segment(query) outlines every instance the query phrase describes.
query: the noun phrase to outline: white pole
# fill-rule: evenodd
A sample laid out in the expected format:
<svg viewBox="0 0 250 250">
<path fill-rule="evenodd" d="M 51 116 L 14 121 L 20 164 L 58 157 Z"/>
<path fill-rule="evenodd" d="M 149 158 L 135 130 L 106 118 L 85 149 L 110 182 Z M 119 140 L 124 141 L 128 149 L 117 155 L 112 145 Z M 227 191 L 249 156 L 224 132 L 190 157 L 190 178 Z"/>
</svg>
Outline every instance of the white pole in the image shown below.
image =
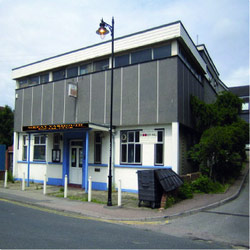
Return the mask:
<svg viewBox="0 0 250 250">
<path fill-rule="evenodd" d="M 25 191 L 25 172 L 23 172 L 22 185 L 22 191 Z"/>
<path fill-rule="evenodd" d="M 92 177 L 90 176 L 88 181 L 89 185 L 88 192 L 88 202 L 91 202 L 92 190 Z"/>
<path fill-rule="evenodd" d="M 46 185 L 47 177 L 45 173 L 44 178 L 43 190 L 43 194 L 46 195 Z"/>
<path fill-rule="evenodd" d="M 7 188 L 8 172 L 8 170 L 5 170 L 5 175 L 4 184 L 4 188 Z"/>
<path fill-rule="evenodd" d="M 67 194 L 68 190 L 67 191 L 68 187 L 68 179 L 67 175 L 65 175 L 64 188 L 64 198 L 67 198 Z"/>
<path fill-rule="evenodd" d="M 118 188 L 118 206 L 120 207 L 122 204 L 122 199 L 121 184 L 121 179 L 119 179 Z"/>
</svg>

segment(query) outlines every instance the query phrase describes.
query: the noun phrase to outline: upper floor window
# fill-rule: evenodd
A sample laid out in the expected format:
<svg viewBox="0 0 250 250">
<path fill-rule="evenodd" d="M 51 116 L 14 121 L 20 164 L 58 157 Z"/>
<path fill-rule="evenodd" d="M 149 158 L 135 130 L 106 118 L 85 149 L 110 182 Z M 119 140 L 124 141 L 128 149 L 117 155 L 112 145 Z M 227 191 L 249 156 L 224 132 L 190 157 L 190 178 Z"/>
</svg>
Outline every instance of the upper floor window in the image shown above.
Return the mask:
<svg viewBox="0 0 250 250">
<path fill-rule="evenodd" d="M 159 47 L 153 49 L 154 57 L 154 59 L 159 59 L 171 56 L 171 45 L 167 45 Z"/>
<path fill-rule="evenodd" d="M 125 54 L 127 55 L 116 56 L 115 59 L 115 67 L 120 67 L 129 65 L 129 54 Z"/>
<path fill-rule="evenodd" d="M 43 83 L 49 82 L 49 75 L 47 72 L 46 74 L 40 75 L 40 81 L 41 85 Z"/>
<path fill-rule="evenodd" d="M 87 74 L 91 72 L 92 72 L 92 65 L 90 62 L 89 64 L 85 64 L 80 66 L 80 75 Z"/>
<path fill-rule="evenodd" d="M 53 72 L 53 81 L 61 80 L 65 78 L 65 70 L 63 69 L 56 71 Z"/>
<path fill-rule="evenodd" d="M 105 70 L 109 68 L 109 58 L 106 59 L 94 62 L 94 71 L 98 71 Z"/>
<path fill-rule="evenodd" d="M 145 49 L 143 50 L 142 50 L 131 53 L 131 62 L 132 64 L 137 63 L 143 62 L 147 61 L 152 60 L 152 54 L 151 49 Z"/>
<path fill-rule="evenodd" d="M 33 160 L 36 161 L 45 161 L 46 155 L 46 136 L 44 135 L 36 135 L 38 136 L 34 136 L 34 153 Z"/>
<path fill-rule="evenodd" d="M 30 85 L 34 85 L 39 84 L 39 76 L 33 76 L 29 78 L 29 83 Z"/>
<path fill-rule="evenodd" d="M 121 163 L 130 164 L 141 164 L 141 148 L 139 131 L 121 131 Z"/>
<path fill-rule="evenodd" d="M 78 67 L 76 66 L 74 67 L 67 68 L 67 78 L 74 77 L 76 77 L 78 74 Z"/>
</svg>

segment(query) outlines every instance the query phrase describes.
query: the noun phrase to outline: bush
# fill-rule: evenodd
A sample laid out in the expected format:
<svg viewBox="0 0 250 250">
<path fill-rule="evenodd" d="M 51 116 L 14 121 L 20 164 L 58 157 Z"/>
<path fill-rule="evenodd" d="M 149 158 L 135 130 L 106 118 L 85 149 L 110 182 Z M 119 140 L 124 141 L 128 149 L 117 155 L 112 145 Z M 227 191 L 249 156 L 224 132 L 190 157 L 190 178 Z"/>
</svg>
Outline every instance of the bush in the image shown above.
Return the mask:
<svg viewBox="0 0 250 250">
<path fill-rule="evenodd" d="M 177 195 L 178 198 L 183 200 L 184 199 L 189 199 L 193 198 L 193 192 L 192 185 L 190 183 L 186 182 L 184 182 L 182 186 L 179 187 Z"/>
<path fill-rule="evenodd" d="M 218 182 L 214 182 L 207 176 L 203 175 L 191 183 L 193 191 L 197 193 L 214 193 L 223 192 L 224 190 L 224 189 L 223 185 Z"/>
<path fill-rule="evenodd" d="M 168 196 L 166 201 L 165 208 L 168 208 L 171 207 L 174 203 L 175 205 L 176 201 L 174 197 L 172 196 Z"/>
</svg>

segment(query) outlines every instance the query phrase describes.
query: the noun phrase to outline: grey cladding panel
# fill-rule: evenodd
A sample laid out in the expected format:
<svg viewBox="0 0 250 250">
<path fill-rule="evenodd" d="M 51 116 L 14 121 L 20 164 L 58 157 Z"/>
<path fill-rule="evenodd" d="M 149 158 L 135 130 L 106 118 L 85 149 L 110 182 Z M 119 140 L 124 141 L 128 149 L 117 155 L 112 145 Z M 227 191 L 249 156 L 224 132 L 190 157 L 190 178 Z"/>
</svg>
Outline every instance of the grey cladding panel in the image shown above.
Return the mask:
<svg viewBox="0 0 250 250">
<path fill-rule="evenodd" d="M 43 85 L 43 97 L 42 104 L 43 108 L 42 117 L 42 124 L 52 124 L 52 110 L 53 92 L 53 84 L 55 83 L 51 83 Z"/>
<path fill-rule="evenodd" d="M 54 124 L 58 124 L 63 123 L 64 107 L 64 98 L 65 86 L 64 81 L 58 81 L 54 83 L 54 115 L 53 122 Z"/>
<path fill-rule="evenodd" d="M 77 110 L 77 121 L 80 122 L 85 122 L 89 121 L 89 110 L 90 92 L 90 75 L 86 75 L 86 76 L 79 77 L 78 86 L 78 91 Z"/>
<path fill-rule="evenodd" d="M 168 59 L 159 61 L 159 123 L 163 123 L 176 122 L 177 120 L 177 84 L 178 86 L 177 79 L 177 58 L 170 58 Z"/>
<path fill-rule="evenodd" d="M 17 98 L 15 100 L 15 108 L 14 125 L 14 131 L 19 132 L 23 131 L 22 130 L 22 107 L 23 95 L 23 91 L 22 89 L 20 90 L 16 90 L 16 94 Z"/>
<path fill-rule="evenodd" d="M 32 119 L 32 125 L 41 125 L 41 106 L 42 90 L 42 86 L 40 85 L 33 88 L 33 102 Z"/>
<path fill-rule="evenodd" d="M 141 124 L 152 124 L 156 123 L 157 117 L 157 63 L 155 62 L 149 62 L 151 63 L 147 63 L 141 64 L 140 69 L 140 110 L 139 119 Z"/>
<path fill-rule="evenodd" d="M 134 125 L 138 123 L 138 66 L 136 65 L 134 66 L 124 68 L 123 81 L 123 85 L 122 94 L 123 92 L 122 101 L 122 125 Z"/>
<path fill-rule="evenodd" d="M 121 97 L 121 68 L 114 70 L 114 74 L 113 91 L 113 125 L 115 126 L 120 125 L 120 117 Z M 109 70 L 107 73 L 107 81 L 106 100 L 106 124 L 109 124 L 110 122 L 110 93 L 111 77 L 111 73 Z"/>
<path fill-rule="evenodd" d="M 65 123 L 71 123 L 75 122 L 76 112 L 76 106 L 77 98 L 70 96 L 68 96 L 69 87 L 69 83 L 73 83 L 74 82 L 73 80 L 77 78 L 73 78 L 71 79 L 66 81 L 66 89 L 65 106 Z"/>
<path fill-rule="evenodd" d="M 93 74 L 92 79 L 91 99 L 91 122 L 101 124 L 105 123 L 104 122 L 104 117 L 105 97 L 105 72 L 101 72 L 99 73 Z"/>
<path fill-rule="evenodd" d="M 28 88 L 24 89 L 24 95 L 23 112 L 23 126 L 27 126 L 31 125 L 31 113 L 32 97 L 32 88 Z"/>
</svg>

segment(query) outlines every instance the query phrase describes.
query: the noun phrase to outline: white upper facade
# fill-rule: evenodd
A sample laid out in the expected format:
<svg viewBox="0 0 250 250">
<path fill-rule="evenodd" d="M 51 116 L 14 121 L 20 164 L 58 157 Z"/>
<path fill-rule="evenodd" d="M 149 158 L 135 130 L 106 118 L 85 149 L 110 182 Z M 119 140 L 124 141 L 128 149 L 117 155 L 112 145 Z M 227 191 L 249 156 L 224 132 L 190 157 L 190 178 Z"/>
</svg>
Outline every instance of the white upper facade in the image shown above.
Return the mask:
<svg viewBox="0 0 250 250">
<path fill-rule="evenodd" d="M 206 72 L 206 64 L 200 55 L 195 45 L 186 31 L 184 27 L 180 21 L 172 23 L 126 36 L 115 39 L 114 46 L 114 53 L 121 53 L 125 51 L 153 44 L 171 40 L 178 39 L 182 40 L 186 45 L 202 69 Z M 13 69 L 12 72 L 12 78 L 16 79 L 46 71 L 68 65 L 78 63 L 100 57 L 107 56 L 111 54 L 111 41 L 104 42 L 77 50 L 73 51 L 49 58 Z"/>
</svg>

